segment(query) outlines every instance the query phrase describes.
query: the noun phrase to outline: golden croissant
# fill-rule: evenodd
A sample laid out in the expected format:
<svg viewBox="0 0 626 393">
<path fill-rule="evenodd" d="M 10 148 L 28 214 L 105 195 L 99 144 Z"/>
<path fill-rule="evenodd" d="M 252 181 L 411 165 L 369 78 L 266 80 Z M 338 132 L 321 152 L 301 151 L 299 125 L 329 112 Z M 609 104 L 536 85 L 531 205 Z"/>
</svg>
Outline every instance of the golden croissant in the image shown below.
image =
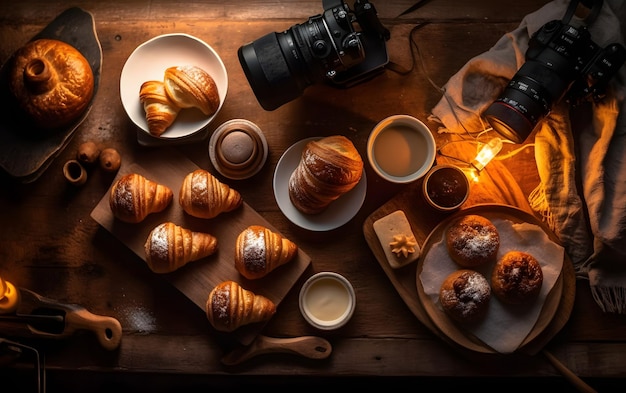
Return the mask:
<svg viewBox="0 0 626 393">
<path fill-rule="evenodd" d="M 249 279 L 257 279 L 265 276 L 276 268 L 289 262 L 294 258 L 297 253 L 298 248 L 296 244 L 278 233 L 273 232 L 268 228 L 258 225 L 252 225 L 242 231 L 237 237 L 235 249 L 235 267 L 243 276 Z"/>
<path fill-rule="evenodd" d="M 151 80 L 143 83 L 140 89 L 140 101 L 143 105 L 150 134 L 157 136 L 161 135 L 169 128 L 176 118 L 181 108 L 173 102 L 169 97 L 166 92 L 164 83 L 160 81 Z"/>
<path fill-rule="evenodd" d="M 121 177 L 115 182 L 111 188 L 109 196 L 109 205 L 115 217 L 122 221 L 130 223 L 137 223 L 143 221 L 149 214 L 163 211 L 171 202 L 174 194 L 170 188 L 136 173 L 131 173 Z"/>
<path fill-rule="evenodd" d="M 181 66 L 170 67 L 165 70 L 164 79 L 165 88 L 170 98 L 181 108 L 189 108 L 194 107 L 200 109 L 204 115 L 210 116 L 216 112 L 220 103 L 220 99 L 217 86 L 211 75 L 201 68 L 196 66 L 185 65 Z"/>
<path fill-rule="evenodd" d="M 251 291 L 245 289 L 235 282 L 229 280 L 219 284 L 210 292 L 206 304 L 206 314 L 209 321 L 216 330 L 224 332 L 231 332 L 244 325 L 254 323 L 267 321 L 275 314 L 276 310 L 275 303 L 262 295 L 258 295 Z"/>
<path fill-rule="evenodd" d="M 322 212 L 335 200 L 355 187 L 362 177 L 363 169 L 363 162 L 361 157 L 352 142 L 344 136 L 337 135 L 323 138 L 319 140 L 308 142 L 303 150 L 299 164 L 292 173 L 288 182 L 288 191 L 291 202 L 301 212 L 305 214 L 317 214 Z"/>
<path fill-rule="evenodd" d="M 152 271 L 156 273 L 167 273 L 175 271 L 190 262 L 195 261 L 211 255 L 217 250 L 217 238 L 208 233 L 198 232 L 179 226 L 170 221 L 160 224 L 151 231 L 144 245 L 146 262 Z"/>
<path fill-rule="evenodd" d="M 189 215 L 200 218 L 211 218 L 215 217 L 220 213 L 232 211 L 242 205 L 243 200 L 239 192 L 220 181 L 208 171 L 201 169 L 197 169 L 186 176 L 183 180 L 179 195 L 179 202 L 184 211 Z"/>
</svg>

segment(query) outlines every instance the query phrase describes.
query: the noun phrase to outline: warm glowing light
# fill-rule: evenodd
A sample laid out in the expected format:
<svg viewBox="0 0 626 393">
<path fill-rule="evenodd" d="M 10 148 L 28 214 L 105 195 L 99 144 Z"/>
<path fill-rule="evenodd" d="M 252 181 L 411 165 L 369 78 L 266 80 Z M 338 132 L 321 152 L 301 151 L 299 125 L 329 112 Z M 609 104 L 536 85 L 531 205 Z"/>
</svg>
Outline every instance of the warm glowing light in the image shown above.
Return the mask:
<svg viewBox="0 0 626 393">
<path fill-rule="evenodd" d="M 471 163 L 471 164 L 478 172 L 482 171 L 487 164 L 499 153 L 502 148 L 502 142 L 500 138 L 493 138 L 481 148 L 477 155 Z"/>
<path fill-rule="evenodd" d="M 16 311 L 19 300 L 19 293 L 16 287 L 11 283 L 2 279 L 0 276 L 0 314 L 12 313 Z"/>
<path fill-rule="evenodd" d="M 469 180 L 475 183 L 478 183 L 479 181 L 479 171 L 473 168 L 468 168 L 468 170 L 466 174 Z"/>
</svg>

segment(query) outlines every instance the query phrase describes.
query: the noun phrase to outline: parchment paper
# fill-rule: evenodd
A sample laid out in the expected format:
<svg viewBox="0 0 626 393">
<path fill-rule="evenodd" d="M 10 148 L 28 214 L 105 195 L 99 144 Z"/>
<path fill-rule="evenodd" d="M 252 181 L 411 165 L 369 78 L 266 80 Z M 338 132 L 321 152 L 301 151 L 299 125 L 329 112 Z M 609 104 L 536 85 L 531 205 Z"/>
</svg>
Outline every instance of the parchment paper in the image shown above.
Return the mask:
<svg viewBox="0 0 626 393">
<path fill-rule="evenodd" d="M 520 346 L 537 321 L 546 298 L 556 282 L 561 272 L 565 249 L 549 239 L 548 235 L 537 225 L 526 223 L 514 223 L 505 219 L 495 218 L 491 220 L 498 230 L 500 235 L 500 246 L 498 254 L 498 259 L 510 250 L 520 250 L 531 254 L 539 261 L 543 272 L 543 285 L 539 296 L 533 303 L 526 305 L 508 305 L 501 302 L 492 294 L 487 314 L 484 319 L 477 323 L 463 326 L 465 330 L 472 334 L 499 353 L 512 353 Z M 443 312 L 438 300 L 439 290 L 442 283 L 449 274 L 461 268 L 449 256 L 443 236 L 441 240 L 434 243 L 424 260 L 420 279 L 425 293 L 436 306 Z M 490 281 L 494 263 L 473 269 L 480 272 Z"/>
</svg>

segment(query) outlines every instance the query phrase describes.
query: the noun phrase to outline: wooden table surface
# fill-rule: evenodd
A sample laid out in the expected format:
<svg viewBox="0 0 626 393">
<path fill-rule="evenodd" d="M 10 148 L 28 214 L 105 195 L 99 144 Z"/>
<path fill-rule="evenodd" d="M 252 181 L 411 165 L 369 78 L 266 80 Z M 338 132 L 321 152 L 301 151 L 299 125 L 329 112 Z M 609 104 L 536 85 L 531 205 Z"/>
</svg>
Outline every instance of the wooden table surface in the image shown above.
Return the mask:
<svg viewBox="0 0 626 393">
<path fill-rule="evenodd" d="M 387 70 L 369 82 L 344 90 L 323 83 L 308 87 L 303 96 L 274 111 L 264 111 L 256 101 L 235 55 L 239 46 L 272 31 L 281 31 L 322 12 L 322 1 L 254 1 L 244 2 L 139 0 L 83 1 L 24 1 L 17 3 L 3 1 L 0 5 L 0 63 L 71 5 L 92 12 L 103 53 L 101 83 L 91 111 L 70 142 L 38 180 L 24 184 L 4 175 L 0 179 L 0 275 L 8 281 L 60 301 L 82 305 L 95 314 L 117 317 L 124 330 L 119 350 L 104 351 L 90 335 L 78 334 L 61 341 L 34 341 L 44 356 L 49 390 L 82 391 L 85 386 L 102 386 L 102 391 L 131 388 L 158 392 L 214 386 L 285 386 L 291 383 L 312 386 L 329 382 L 356 387 L 381 387 L 406 377 L 414 388 L 436 383 L 443 387 L 474 386 L 495 390 L 501 383 L 573 389 L 560 373 L 543 355 L 474 356 L 460 353 L 431 332 L 412 314 L 378 263 L 364 238 L 363 225 L 368 216 L 399 193 L 410 191 L 416 184 L 401 186 L 383 181 L 366 165 L 368 185 L 364 204 L 352 221 L 330 232 L 309 232 L 291 223 L 278 208 L 272 189 L 273 172 L 283 152 L 295 142 L 311 136 L 343 134 L 350 138 L 364 157 L 368 134 L 377 122 L 392 114 L 410 114 L 437 128 L 427 117 L 441 95 L 426 78 L 441 86 L 469 59 L 490 48 L 501 35 L 517 26 L 523 16 L 545 4 L 546 0 L 500 1 L 430 1 L 414 12 L 399 16 L 415 2 L 408 0 L 374 2 L 383 23 L 392 31 L 387 44 L 391 61 L 405 68 L 411 65 L 408 34 L 416 24 L 426 23 L 415 34 L 423 63 L 406 76 Z M 121 105 L 119 90 L 120 74 L 125 61 L 139 44 L 157 35 L 174 32 L 191 34 L 209 43 L 219 53 L 228 71 L 229 89 L 225 103 L 209 130 L 234 117 L 252 120 L 265 132 L 270 155 L 263 169 L 251 179 L 239 181 L 220 178 L 241 192 L 245 201 L 283 234 L 295 240 L 313 261 L 261 333 L 271 337 L 322 336 L 333 345 L 330 358 L 317 361 L 284 354 L 258 356 L 235 368 L 224 367 L 219 360 L 232 344 L 210 332 L 205 313 L 166 280 L 150 271 L 141 259 L 89 216 L 110 185 L 113 176 L 97 170 L 90 171 L 87 183 L 78 189 L 68 185 L 60 173 L 64 163 L 75 156 L 78 144 L 90 140 L 119 151 L 126 166 L 154 152 L 155 147 L 139 146 L 134 128 Z M 597 389 L 616 387 L 626 382 L 626 317 L 602 313 L 591 297 L 587 282 L 579 280 L 570 319 L 545 348 L 568 368 Z M 305 279 L 317 271 L 336 271 L 349 278 L 355 289 L 359 305 L 349 324 L 335 332 L 320 332 L 309 326 L 298 311 L 298 292 Z M 515 157 L 511 172 L 526 195 L 538 184 L 531 147 Z M 36 384 L 31 362 L 23 359 L 4 365 L 1 375 L 14 381 L 27 392 Z M 207 153 L 208 139 L 193 143 L 168 147 L 216 174 Z M 440 144 L 446 138 L 435 133 Z"/>
</svg>

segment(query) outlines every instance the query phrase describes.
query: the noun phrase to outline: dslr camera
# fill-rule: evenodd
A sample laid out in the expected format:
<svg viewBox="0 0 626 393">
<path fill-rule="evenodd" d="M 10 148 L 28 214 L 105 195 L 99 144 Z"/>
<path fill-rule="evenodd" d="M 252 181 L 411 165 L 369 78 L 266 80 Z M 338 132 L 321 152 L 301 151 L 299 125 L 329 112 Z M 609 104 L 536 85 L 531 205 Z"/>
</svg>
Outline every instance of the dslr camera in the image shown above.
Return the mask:
<svg viewBox="0 0 626 393">
<path fill-rule="evenodd" d="M 271 111 L 302 95 L 306 87 L 326 79 L 340 86 L 347 87 L 376 75 L 389 61 L 386 48 L 386 42 L 390 37 L 389 30 L 384 27 L 378 18 L 374 5 L 366 0 L 356 0 L 352 11 L 343 0 L 323 0 L 324 13 L 310 17 L 305 23 L 297 24 L 280 33 L 273 32 L 239 48 L 238 58 L 250 85 L 258 101 L 265 110 Z"/>
<path fill-rule="evenodd" d="M 540 28 L 530 39 L 524 63 L 510 81 L 499 98 L 490 105 L 484 113 L 486 119 L 496 132 L 515 143 L 522 143 L 532 131 L 538 122 L 548 115 L 554 105 L 564 98 L 569 105 L 575 106 L 588 101 L 599 101 L 605 96 L 608 83 L 626 61 L 626 49 L 618 43 L 610 44 L 603 48 L 594 43 L 587 28 L 596 18 L 602 6 L 603 1 L 595 1 L 582 27 L 571 26 L 569 22 L 578 4 L 578 0 L 572 0 L 563 19 L 550 21 Z"/>
</svg>

